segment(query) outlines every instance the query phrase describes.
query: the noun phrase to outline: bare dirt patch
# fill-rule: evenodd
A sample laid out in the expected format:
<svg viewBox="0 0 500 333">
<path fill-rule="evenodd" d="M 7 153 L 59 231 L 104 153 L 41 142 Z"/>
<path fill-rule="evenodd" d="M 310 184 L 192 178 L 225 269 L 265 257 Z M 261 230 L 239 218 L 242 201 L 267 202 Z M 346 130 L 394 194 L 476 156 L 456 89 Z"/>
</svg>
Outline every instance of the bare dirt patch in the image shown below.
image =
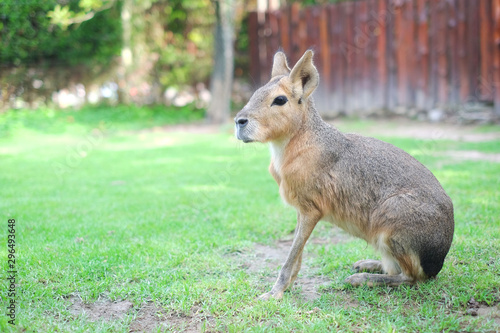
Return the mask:
<svg viewBox="0 0 500 333">
<path fill-rule="evenodd" d="M 173 329 L 174 331 L 192 333 L 201 332 L 203 327 L 208 328 L 212 326 L 214 319 L 210 316 L 204 316 L 200 314 L 198 308 L 194 307 L 189 315 L 178 314 L 174 313 L 167 313 L 163 308 L 159 307 L 152 302 L 150 302 L 143 305 L 138 311 L 135 318 L 130 325 L 130 332 L 150 332 L 163 331 L 167 329 Z"/>
<path fill-rule="evenodd" d="M 168 313 L 166 310 L 152 302 L 145 303 L 139 308 L 134 308 L 133 303 L 127 300 L 118 301 L 104 300 L 91 303 L 84 303 L 80 297 L 76 296 L 72 296 L 68 299 L 71 303 L 69 309 L 70 313 L 75 316 L 84 315 L 92 322 L 101 321 L 123 320 L 127 315 L 135 315 L 130 325 L 129 332 L 149 332 L 164 331 L 171 328 L 175 331 L 192 333 L 197 332 L 201 332 L 203 325 L 206 329 L 213 325 L 214 319 L 210 316 L 206 316 L 200 313 L 198 308 L 194 307 L 188 315 L 173 313 Z"/>
<path fill-rule="evenodd" d="M 489 320 L 493 320 L 500 328 L 500 308 L 498 303 L 491 306 L 477 302 L 473 297 L 468 302 L 467 309 L 465 314 L 475 317 L 481 317 Z"/>
<path fill-rule="evenodd" d="M 255 276 L 262 276 L 265 281 L 271 284 L 276 280 L 279 269 L 285 261 L 293 241 L 293 233 L 284 239 L 279 240 L 272 245 L 255 244 L 252 250 L 241 255 L 239 259 L 241 262 L 240 267 L 246 269 L 249 274 Z M 343 233 L 330 233 L 325 237 L 314 237 L 310 239 L 306 245 L 301 269 L 296 281 L 292 288 L 292 292 L 299 295 L 304 301 L 312 301 L 322 296 L 318 291 L 319 288 L 329 285 L 331 281 L 327 278 L 319 273 L 317 267 L 313 267 L 309 264 L 309 260 L 314 254 L 308 251 L 308 247 L 325 244 L 334 244 L 347 241 L 351 237 Z"/>
<path fill-rule="evenodd" d="M 105 320 L 103 321 L 119 320 L 123 319 L 129 312 L 133 308 L 133 304 L 129 301 L 126 300 L 113 302 L 109 300 L 100 301 L 93 303 L 84 303 L 80 297 L 74 296 L 69 298 L 72 304 L 69 308 L 70 313 L 77 316 L 83 314 L 87 316 L 90 321 L 94 321 Z"/>
<path fill-rule="evenodd" d="M 292 241 L 290 240 L 281 240 L 272 246 L 269 245 L 255 244 L 254 259 L 247 259 L 246 264 L 247 271 L 252 274 L 265 274 L 265 281 L 272 283 L 276 280 L 278 272 L 278 268 L 281 267 L 286 260 Z M 319 287 L 328 285 L 331 281 L 325 277 L 318 274 L 316 269 L 308 264 L 308 258 L 312 255 L 305 252 L 300 273 L 292 288 L 293 291 L 298 293 L 304 300 L 309 301 L 315 300 L 321 296 L 318 290 Z M 315 241 L 313 239 L 309 241 Z"/>
<path fill-rule="evenodd" d="M 152 301 L 143 305 L 138 311 L 135 318 L 130 326 L 130 332 L 151 332 L 155 331 L 159 329 L 165 329 L 169 326 L 169 322 L 167 320 L 168 315 L 165 312 L 161 307 L 156 306 Z"/>
<path fill-rule="evenodd" d="M 481 305 L 477 311 L 477 315 L 485 318 L 494 320 L 495 324 L 499 326 L 500 328 L 500 309 L 498 304 L 494 306 Z"/>
</svg>

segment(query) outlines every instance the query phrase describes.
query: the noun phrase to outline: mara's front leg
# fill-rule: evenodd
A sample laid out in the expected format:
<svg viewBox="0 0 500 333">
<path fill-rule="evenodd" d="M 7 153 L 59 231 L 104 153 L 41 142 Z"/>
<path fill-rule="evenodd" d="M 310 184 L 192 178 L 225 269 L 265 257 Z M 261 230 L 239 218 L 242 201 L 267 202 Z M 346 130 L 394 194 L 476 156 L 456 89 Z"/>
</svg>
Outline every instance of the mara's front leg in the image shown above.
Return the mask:
<svg viewBox="0 0 500 333">
<path fill-rule="evenodd" d="M 292 245 L 287 258 L 271 291 L 260 296 L 259 298 L 266 300 L 272 297 L 276 299 L 281 299 L 285 290 L 292 285 L 296 278 L 301 266 L 302 254 L 305 245 L 310 235 L 320 218 L 317 214 L 308 214 L 298 213 L 298 220 Z"/>
</svg>

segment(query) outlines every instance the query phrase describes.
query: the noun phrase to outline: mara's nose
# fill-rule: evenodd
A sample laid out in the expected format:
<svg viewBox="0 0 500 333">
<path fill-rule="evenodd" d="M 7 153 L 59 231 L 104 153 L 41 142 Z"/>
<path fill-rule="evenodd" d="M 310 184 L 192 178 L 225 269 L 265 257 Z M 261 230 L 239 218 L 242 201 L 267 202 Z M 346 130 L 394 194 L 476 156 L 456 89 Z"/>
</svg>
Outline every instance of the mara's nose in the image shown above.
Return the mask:
<svg viewBox="0 0 500 333">
<path fill-rule="evenodd" d="M 236 121 L 235 122 L 238 127 L 241 128 L 245 127 L 248 123 L 248 119 L 244 118 L 238 118 L 234 120 Z"/>
</svg>

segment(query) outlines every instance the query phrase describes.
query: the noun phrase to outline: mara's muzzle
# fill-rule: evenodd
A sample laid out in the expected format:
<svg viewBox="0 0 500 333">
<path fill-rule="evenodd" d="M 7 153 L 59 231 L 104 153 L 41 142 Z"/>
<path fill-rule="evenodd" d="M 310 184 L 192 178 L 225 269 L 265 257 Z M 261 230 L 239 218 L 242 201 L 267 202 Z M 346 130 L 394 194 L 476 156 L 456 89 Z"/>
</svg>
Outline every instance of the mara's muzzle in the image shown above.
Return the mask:
<svg viewBox="0 0 500 333">
<path fill-rule="evenodd" d="M 237 139 L 241 140 L 246 143 L 250 142 L 254 141 L 253 140 L 249 138 L 249 134 L 247 128 L 249 121 L 247 118 L 241 117 L 236 117 L 235 120 L 235 134 Z"/>
</svg>

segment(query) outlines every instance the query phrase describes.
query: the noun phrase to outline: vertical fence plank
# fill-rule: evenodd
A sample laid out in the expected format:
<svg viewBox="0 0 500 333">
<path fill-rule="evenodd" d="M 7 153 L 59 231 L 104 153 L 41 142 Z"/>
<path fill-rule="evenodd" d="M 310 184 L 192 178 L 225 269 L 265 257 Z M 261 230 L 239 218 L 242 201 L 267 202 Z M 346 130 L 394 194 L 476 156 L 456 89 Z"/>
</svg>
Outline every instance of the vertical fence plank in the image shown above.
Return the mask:
<svg viewBox="0 0 500 333">
<path fill-rule="evenodd" d="M 429 103 L 431 107 L 435 106 L 437 100 L 438 82 L 438 56 L 436 44 L 438 43 L 437 38 L 437 32 L 439 24 L 438 21 L 437 9 L 438 5 L 437 1 L 430 0 L 429 5 L 429 48 L 430 52 L 429 56 L 430 68 L 430 89 L 428 97 Z"/>
<path fill-rule="evenodd" d="M 331 86 L 330 76 L 331 68 L 330 70 L 331 65 L 329 57 L 330 55 L 330 43 L 328 39 L 328 11 L 326 7 L 321 11 L 318 7 L 319 13 L 319 45 L 321 45 L 319 58 L 321 59 L 322 67 L 322 90 L 321 88 L 324 110 L 331 114 L 331 100 L 330 96 Z"/>
<path fill-rule="evenodd" d="M 416 57 L 418 50 L 418 44 L 415 42 L 417 33 L 416 30 L 417 26 L 416 5 L 415 0 L 410 0 L 406 2 L 404 19 L 408 22 L 408 26 L 405 32 L 405 45 L 407 45 L 407 55 L 408 71 L 407 69 L 408 77 L 407 79 L 408 103 L 406 106 L 411 108 L 415 107 L 415 92 L 417 88 L 418 84 L 418 77 L 422 74 L 415 70 L 417 61 Z"/>
<path fill-rule="evenodd" d="M 395 23 L 396 7 L 393 2 L 393 0 L 384 0 L 386 3 L 387 12 L 389 17 L 386 31 L 387 33 L 387 58 L 388 80 L 387 109 L 393 110 L 398 103 L 397 88 L 397 72 L 396 63 L 395 40 L 394 33 L 395 27 Z"/>
<path fill-rule="evenodd" d="M 299 22 L 297 34 L 299 39 L 299 48 L 297 56 L 297 60 L 299 60 L 302 55 L 308 47 L 307 40 L 307 28 L 306 13 L 302 9 L 299 13 Z"/>
<path fill-rule="evenodd" d="M 377 4 L 376 0 L 367 0 L 367 7 L 365 29 L 370 41 L 367 46 L 367 64 L 366 75 L 367 87 L 366 108 L 368 113 L 372 113 L 380 108 L 379 102 L 378 88 L 376 81 L 377 65 L 376 58 L 377 60 L 377 42 L 379 31 L 379 25 L 372 17 L 377 8 Z"/>
<path fill-rule="evenodd" d="M 352 99 L 353 97 L 352 103 L 353 111 L 357 113 L 362 110 L 364 99 L 364 91 L 363 78 L 365 45 L 367 41 L 362 29 L 362 9 L 364 1 L 355 1 L 353 4 L 353 13 L 352 17 L 353 21 L 352 34 L 352 40 L 351 44 L 353 48 L 353 63 L 351 64 L 352 68 Z"/>
<path fill-rule="evenodd" d="M 271 66 L 272 64 L 273 56 L 279 48 L 280 47 L 281 31 L 279 28 L 280 13 L 277 11 L 272 11 L 270 17 L 270 27 L 271 31 L 270 40 L 271 48 L 270 52 Z"/>
<path fill-rule="evenodd" d="M 331 95 L 331 108 L 335 115 L 343 111 L 343 104 L 344 86 L 342 80 L 345 67 L 341 65 L 342 57 L 340 49 L 341 42 L 341 36 L 343 25 L 343 17 L 340 13 L 339 5 L 330 5 L 328 8 L 330 18 L 329 19 L 329 25 L 331 37 L 330 50 L 331 67 L 330 68 L 330 79 L 332 83 Z"/>
<path fill-rule="evenodd" d="M 268 79 L 267 74 L 268 62 L 267 58 L 268 54 L 269 42 L 267 34 L 269 33 L 269 20 L 267 19 L 268 13 L 260 13 L 259 22 L 259 36 L 260 42 L 259 47 L 260 51 L 259 52 L 261 68 L 260 69 L 260 78 L 261 84 L 265 83 Z"/>
<path fill-rule="evenodd" d="M 348 115 L 352 115 L 357 103 L 356 99 L 357 97 L 355 93 L 355 69 L 357 64 L 356 61 L 356 54 L 358 51 L 355 45 L 355 36 L 354 32 L 355 28 L 355 4 L 351 2 L 345 2 L 346 18 L 346 23 L 345 28 L 347 31 L 346 38 L 346 45 L 348 49 L 345 55 L 347 60 L 346 83 L 346 89 L 347 93 L 346 98 L 346 112 Z"/>
<path fill-rule="evenodd" d="M 301 51 L 302 53 L 311 48 L 316 49 L 317 44 L 316 39 L 314 28 L 315 23 L 315 19 L 313 15 L 313 7 L 307 6 L 309 7 L 303 8 L 305 32 L 304 37 L 305 35 L 305 39 L 303 42 Z"/>
<path fill-rule="evenodd" d="M 428 0 L 417 0 L 417 40 L 416 65 L 416 70 L 418 73 L 418 81 L 416 90 L 415 103 L 417 108 L 422 109 L 426 109 L 431 107 L 428 102 L 429 88 L 429 50 L 428 13 Z"/>
<path fill-rule="evenodd" d="M 459 102 L 459 52 L 458 31 L 458 23 L 457 0 L 448 0 L 446 12 L 447 12 L 447 35 L 448 33 L 447 42 L 447 47 L 449 63 L 449 98 L 448 102 L 456 106 Z"/>
<path fill-rule="evenodd" d="M 479 81 L 480 87 L 479 91 L 481 100 L 491 100 L 493 96 L 493 92 L 492 87 L 493 83 L 492 72 L 492 66 L 493 60 L 492 56 L 493 50 L 491 41 L 493 40 L 492 25 L 492 15 L 491 0 L 478 0 L 479 4 L 480 26 L 480 79 Z"/>
<path fill-rule="evenodd" d="M 350 94 L 349 84 L 350 64 L 351 60 L 350 47 L 348 44 L 349 40 L 349 25 L 350 19 L 348 15 L 348 9 L 349 3 L 343 2 L 338 4 L 339 8 L 339 15 L 342 19 L 342 31 L 340 35 L 339 54 L 340 62 L 340 66 L 343 68 L 341 80 L 341 84 L 343 88 L 343 93 L 342 97 L 343 101 L 343 113 L 346 114 L 349 112 L 349 107 L 348 103 L 350 99 L 349 92 Z"/>
<path fill-rule="evenodd" d="M 417 50 L 415 40 L 415 19 L 414 0 L 406 0 L 403 7 L 403 19 L 406 23 L 403 32 L 403 41 L 405 52 L 406 71 L 406 76 L 403 83 L 405 87 L 406 98 L 406 102 L 404 105 L 407 107 L 414 107 L 414 93 L 417 85 L 416 82 L 416 77 L 420 74 L 415 71 L 415 54 Z"/>
<path fill-rule="evenodd" d="M 284 12 L 280 10 L 275 10 L 274 13 L 276 17 L 276 27 L 277 33 L 275 43 L 276 43 L 276 47 L 273 51 L 273 55 L 278 51 L 283 49 L 282 44 L 283 35 L 283 31 L 281 28 Z"/>
<path fill-rule="evenodd" d="M 360 99 L 359 98 L 360 103 L 358 106 L 362 112 L 367 113 L 371 111 L 371 107 L 370 80 L 371 75 L 370 70 L 370 61 L 372 53 L 372 48 L 373 36 L 371 36 L 368 30 L 368 22 L 369 0 L 359 2 L 359 12 L 360 22 L 358 28 L 361 38 L 358 42 L 358 48 L 360 49 L 359 56 L 360 62 L 359 66 L 360 68 L 358 80 L 358 84 L 361 88 Z"/>
<path fill-rule="evenodd" d="M 470 81 L 471 89 L 470 101 L 478 101 L 480 98 L 479 86 L 480 76 L 480 53 L 479 30 L 480 23 L 479 18 L 479 7 L 477 1 L 468 1 L 468 14 L 469 14 L 467 31 L 468 37 L 468 49 L 470 53 L 468 61 L 468 72 Z"/>
<path fill-rule="evenodd" d="M 279 17 L 279 12 L 275 11 L 269 13 L 269 17 L 270 35 L 269 34 L 270 46 L 269 55 L 268 59 L 270 59 L 270 65 L 272 65 L 273 56 L 280 46 L 280 40 Z"/>
<path fill-rule="evenodd" d="M 270 18 L 272 14 L 269 12 L 265 12 L 265 18 L 263 26 L 263 30 L 262 34 L 265 47 L 263 50 L 263 59 L 262 63 L 263 65 L 261 69 L 262 73 L 261 74 L 261 82 L 264 83 L 268 81 L 270 77 L 272 60 L 272 49 L 271 38 L 272 31 L 271 26 L 271 22 Z"/>
<path fill-rule="evenodd" d="M 272 39 L 271 43 L 273 47 L 271 53 L 274 57 L 274 55 L 278 49 L 281 49 L 281 39 L 282 31 L 280 28 L 281 18 L 282 14 L 281 11 L 272 11 L 271 24 L 272 33 L 271 38 Z"/>
<path fill-rule="evenodd" d="M 260 77 L 260 70 L 261 68 L 259 52 L 259 34 L 258 16 L 257 12 L 250 12 L 248 19 L 248 24 L 249 42 L 250 64 L 250 76 L 253 82 L 254 87 L 261 84 Z"/>
<path fill-rule="evenodd" d="M 290 20 L 289 22 L 290 16 L 290 7 L 285 7 L 281 12 L 280 20 L 279 24 L 280 30 L 280 43 L 283 50 L 287 55 L 291 53 L 290 38 Z"/>
<path fill-rule="evenodd" d="M 439 107 L 447 103 L 448 97 L 448 74 L 446 44 L 447 37 L 446 20 L 446 0 L 439 0 L 437 4 L 436 22 L 437 26 L 436 36 L 435 41 L 436 43 L 432 46 L 436 48 L 437 54 L 437 58 L 438 66 L 437 70 L 438 76 L 438 94 L 437 98 Z"/>
<path fill-rule="evenodd" d="M 259 48 L 259 55 L 261 67 L 260 70 L 260 80 L 261 84 L 265 83 L 268 79 L 267 69 L 268 67 L 267 58 L 268 46 L 268 42 L 266 34 L 269 30 L 266 30 L 266 17 L 265 13 L 260 13 L 258 23 L 259 21 L 259 41 L 260 39 Z"/>
<path fill-rule="evenodd" d="M 289 56 L 292 64 L 295 64 L 300 57 L 299 29 L 300 21 L 300 3 L 296 2 L 292 4 L 290 12 L 291 28 L 290 34 L 291 38 L 291 49 L 292 47 L 291 53 Z"/>
<path fill-rule="evenodd" d="M 390 18 L 388 11 L 386 0 L 377 0 L 376 8 L 372 15 L 373 20 L 377 21 L 378 29 L 376 64 L 377 71 L 376 74 L 376 83 L 378 99 L 378 108 L 387 108 L 388 79 L 387 58 L 387 23 Z"/>
<path fill-rule="evenodd" d="M 376 81 L 377 69 L 377 41 L 379 34 L 379 24 L 373 19 L 372 15 L 378 9 L 378 5 L 376 0 L 367 0 L 366 32 L 369 37 L 369 41 L 367 49 L 368 53 L 367 66 L 367 92 L 368 90 L 367 99 L 367 109 L 370 114 L 381 108 L 379 101 L 378 86 Z"/>
<path fill-rule="evenodd" d="M 500 0 L 493 0 L 493 8 L 492 13 L 494 25 L 493 42 L 494 53 L 493 54 L 494 59 L 493 64 L 494 76 L 493 74 L 494 86 L 494 110 L 498 118 L 500 118 Z"/>
<path fill-rule="evenodd" d="M 327 110 L 328 108 L 326 100 L 325 86 L 324 81 L 324 60 L 322 56 L 322 49 L 327 46 L 321 44 L 320 37 L 320 16 L 322 9 L 318 6 L 312 6 L 307 8 L 306 12 L 307 28 L 307 49 L 312 49 L 315 53 L 315 63 L 320 75 L 320 81 L 321 83 L 314 93 L 314 97 L 318 107 L 323 110 Z"/>
<path fill-rule="evenodd" d="M 413 104 L 413 96 L 415 84 L 413 75 L 415 50 L 414 49 L 415 42 L 414 27 L 414 19 L 413 0 L 403 0 L 401 4 L 396 12 L 395 29 L 397 48 L 397 55 L 398 87 L 399 105 L 406 107 L 411 107 Z"/>
<path fill-rule="evenodd" d="M 314 50 L 316 54 L 315 59 L 318 69 L 321 74 L 322 68 L 323 65 L 321 57 L 318 55 L 320 54 L 322 45 L 320 45 L 319 38 L 319 15 L 320 11 L 318 7 L 313 6 L 306 9 L 307 36 L 307 41 L 305 47 L 303 51 L 310 49 Z"/>
<path fill-rule="evenodd" d="M 407 77 L 407 68 L 406 47 L 404 37 L 404 30 L 408 23 L 404 21 L 404 7 L 405 3 L 403 1 L 393 4 L 395 10 L 394 13 L 394 39 L 397 80 L 397 102 L 399 106 L 404 105 L 408 102 L 407 93 L 406 79 Z"/>
<path fill-rule="evenodd" d="M 271 68 L 270 63 L 271 63 L 270 58 L 270 54 L 272 53 L 271 48 L 272 48 L 270 35 L 272 34 L 270 18 L 270 12 L 265 12 L 265 18 L 263 26 L 263 36 L 265 46 L 264 51 L 264 58 L 262 72 L 261 76 L 263 84 L 269 80 Z"/>
<path fill-rule="evenodd" d="M 467 43 L 468 44 L 466 31 L 467 27 L 467 13 L 466 0 L 458 0 L 457 7 L 457 35 L 458 41 L 457 45 L 458 61 L 459 99 L 462 104 L 467 101 L 471 92 L 470 89 L 470 84 L 467 69 L 468 52 Z"/>
</svg>

